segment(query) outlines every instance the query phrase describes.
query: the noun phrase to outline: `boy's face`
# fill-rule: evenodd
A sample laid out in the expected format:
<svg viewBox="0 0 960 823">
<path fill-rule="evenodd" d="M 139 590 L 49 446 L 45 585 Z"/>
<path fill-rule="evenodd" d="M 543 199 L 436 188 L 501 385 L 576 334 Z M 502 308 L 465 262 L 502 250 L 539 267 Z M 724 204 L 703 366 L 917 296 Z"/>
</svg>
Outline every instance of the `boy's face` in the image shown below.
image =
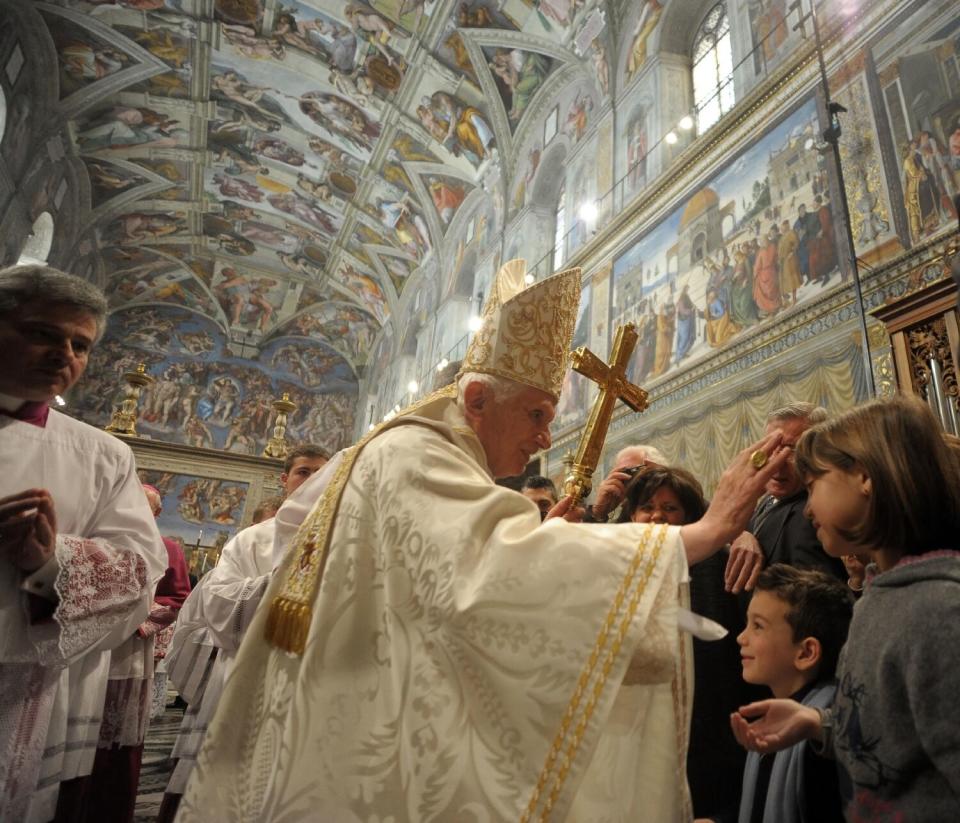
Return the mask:
<svg viewBox="0 0 960 823">
<path fill-rule="evenodd" d="M 805 685 L 811 679 L 814 668 L 802 664 L 802 644 L 794 641 L 792 628 L 787 620 L 789 604 L 772 593 L 765 591 L 755 591 L 748 608 L 746 629 L 736 638 L 740 646 L 744 681 L 749 683 L 769 686 L 777 698 L 789 697 Z"/>
</svg>

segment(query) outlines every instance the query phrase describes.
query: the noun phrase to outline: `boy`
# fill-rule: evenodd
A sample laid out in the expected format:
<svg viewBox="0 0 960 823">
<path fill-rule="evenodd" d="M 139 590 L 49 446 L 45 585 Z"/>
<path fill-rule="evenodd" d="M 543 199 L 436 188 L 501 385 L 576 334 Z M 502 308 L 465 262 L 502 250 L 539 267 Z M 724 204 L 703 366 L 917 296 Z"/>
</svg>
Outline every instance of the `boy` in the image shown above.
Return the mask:
<svg viewBox="0 0 960 823">
<path fill-rule="evenodd" d="M 760 574 L 747 614 L 747 626 L 738 638 L 745 682 L 769 687 L 776 698 L 791 698 L 811 707 L 827 707 L 834 701 L 836 664 L 853 614 L 850 593 L 842 583 L 820 571 L 804 570 L 776 563 Z M 787 823 L 843 821 L 835 762 L 816 756 L 803 742 L 774 755 L 749 754 L 745 765 L 739 813 L 736 823 Z"/>
</svg>

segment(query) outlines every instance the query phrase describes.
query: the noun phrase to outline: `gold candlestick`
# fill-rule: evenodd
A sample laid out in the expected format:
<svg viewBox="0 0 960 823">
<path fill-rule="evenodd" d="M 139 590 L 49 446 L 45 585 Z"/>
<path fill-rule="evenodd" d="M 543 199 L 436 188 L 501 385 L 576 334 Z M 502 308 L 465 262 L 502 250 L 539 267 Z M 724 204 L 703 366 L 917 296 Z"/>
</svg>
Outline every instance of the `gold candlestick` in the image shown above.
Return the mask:
<svg viewBox="0 0 960 823">
<path fill-rule="evenodd" d="M 128 371 L 123 376 L 127 384 L 124 398 L 119 408 L 114 410 L 110 423 L 104 428 L 107 432 L 132 436 L 137 436 L 136 425 L 138 414 L 138 402 L 143 388 L 153 383 L 155 379 L 146 373 L 146 365 L 140 362 L 134 371 Z"/>
<path fill-rule="evenodd" d="M 272 406 L 276 413 L 273 433 L 262 454 L 266 457 L 285 458 L 289 451 L 289 447 L 285 440 L 285 434 L 288 415 L 298 408 L 296 404 L 290 400 L 288 393 L 284 392 L 280 399 L 273 401 Z"/>
</svg>

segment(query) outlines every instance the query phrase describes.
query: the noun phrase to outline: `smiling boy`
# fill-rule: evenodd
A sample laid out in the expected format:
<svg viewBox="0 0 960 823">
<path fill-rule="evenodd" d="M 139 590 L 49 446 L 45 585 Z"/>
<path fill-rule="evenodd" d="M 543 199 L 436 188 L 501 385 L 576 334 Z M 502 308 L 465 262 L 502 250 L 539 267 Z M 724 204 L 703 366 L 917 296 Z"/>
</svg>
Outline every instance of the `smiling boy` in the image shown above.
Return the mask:
<svg viewBox="0 0 960 823">
<path fill-rule="evenodd" d="M 844 585 L 823 572 L 774 564 L 761 574 L 748 609 L 747 626 L 736 639 L 740 646 L 744 680 L 751 684 L 768 686 L 777 698 L 790 697 L 808 706 L 827 707 L 833 700 L 837 659 L 846 638 L 852 614 L 852 600 Z M 749 754 L 745 765 L 739 813 L 737 823 L 820 823 L 843 820 L 835 764 L 812 753 L 803 742 L 775 755 Z"/>
</svg>

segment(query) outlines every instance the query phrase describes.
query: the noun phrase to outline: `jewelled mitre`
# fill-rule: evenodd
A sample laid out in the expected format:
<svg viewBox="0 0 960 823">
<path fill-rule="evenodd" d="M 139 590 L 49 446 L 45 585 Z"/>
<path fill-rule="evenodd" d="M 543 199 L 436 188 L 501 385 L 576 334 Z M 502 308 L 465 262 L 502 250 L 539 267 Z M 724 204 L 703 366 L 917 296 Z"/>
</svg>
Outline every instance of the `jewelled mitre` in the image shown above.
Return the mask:
<svg viewBox="0 0 960 823">
<path fill-rule="evenodd" d="M 558 400 L 574 331 L 581 293 L 581 269 L 577 268 L 566 270 L 527 287 L 524 281 L 526 266 L 524 259 L 508 261 L 500 268 L 482 314 L 482 326 L 472 339 L 460 369 L 460 374 L 471 372 L 492 374 L 543 390 Z"/>
</svg>

